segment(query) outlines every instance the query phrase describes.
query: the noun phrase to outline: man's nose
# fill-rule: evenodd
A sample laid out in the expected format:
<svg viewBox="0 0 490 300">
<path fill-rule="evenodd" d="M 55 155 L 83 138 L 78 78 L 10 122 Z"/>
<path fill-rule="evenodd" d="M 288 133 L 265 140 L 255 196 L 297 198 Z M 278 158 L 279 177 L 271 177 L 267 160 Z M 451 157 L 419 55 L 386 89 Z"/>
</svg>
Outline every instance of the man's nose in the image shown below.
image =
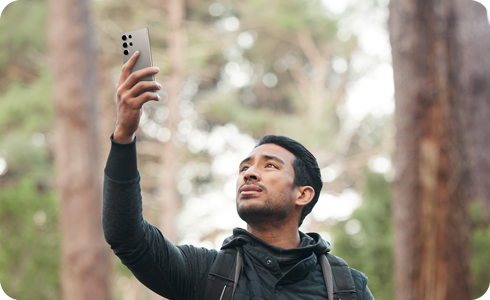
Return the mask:
<svg viewBox="0 0 490 300">
<path fill-rule="evenodd" d="M 259 176 L 254 167 L 250 167 L 245 171 L 244 175 L 244 179 L 245 181 L 254 180 L 259 180 L 260 177 Z"/>
</svg>

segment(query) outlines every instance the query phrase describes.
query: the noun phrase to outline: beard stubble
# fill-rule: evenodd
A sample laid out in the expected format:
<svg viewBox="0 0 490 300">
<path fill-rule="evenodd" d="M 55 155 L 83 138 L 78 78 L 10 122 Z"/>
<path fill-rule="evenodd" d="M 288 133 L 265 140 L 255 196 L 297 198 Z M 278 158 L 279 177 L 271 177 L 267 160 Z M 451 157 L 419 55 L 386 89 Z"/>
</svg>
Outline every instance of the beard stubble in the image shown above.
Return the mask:
<svg viewBox="0 0 490 300">
<path fill-rule="evenodd" d="M 276 222 L 281 221 L 287 218 L 291 210 L 292 203 L 291 199 L 292 191 L 288 192 L 282 192 L 273 199 L 267 198 L 262 202 L 259 200 L 253 200 L 258 197 L 252 196 L 241 196 L 242 201 L 249 201 L 253 203 L 243 203 L 246 205 L 239 205 L 237 201 L 237 211 L 240 218 L 249 224 L 256 224 Z M 237 195 L 237 200 L 238 200 L 239 195 Z"/>
</svg>

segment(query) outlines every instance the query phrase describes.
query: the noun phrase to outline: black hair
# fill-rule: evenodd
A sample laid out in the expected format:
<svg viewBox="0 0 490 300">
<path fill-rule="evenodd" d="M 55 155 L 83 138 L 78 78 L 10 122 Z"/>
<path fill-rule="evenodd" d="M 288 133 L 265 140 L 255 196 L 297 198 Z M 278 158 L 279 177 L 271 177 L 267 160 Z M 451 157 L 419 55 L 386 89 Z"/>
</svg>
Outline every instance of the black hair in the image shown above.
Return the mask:
<svg viewBox="0 0 490 300">
<path fill-rule="evenodd" d="M 321 178 L 320 168 L 319 167 L 316 159 L 302 144 L 288 137 L 276 135 L 266 135 L 259 140 L 255 148 L 265 144 L 275 144 L 291 152 L 296 158 L 293 163 L 293 167 L 295 174 L 293 185 L 293 187 L 302 186 L 310 186 L 314 189 L 315 195 L 310 203 L 303 207 L 298 227 L 301 225 L 305 217 L 310 213 L 317 202 L 323 185 Z"/>
</svg>

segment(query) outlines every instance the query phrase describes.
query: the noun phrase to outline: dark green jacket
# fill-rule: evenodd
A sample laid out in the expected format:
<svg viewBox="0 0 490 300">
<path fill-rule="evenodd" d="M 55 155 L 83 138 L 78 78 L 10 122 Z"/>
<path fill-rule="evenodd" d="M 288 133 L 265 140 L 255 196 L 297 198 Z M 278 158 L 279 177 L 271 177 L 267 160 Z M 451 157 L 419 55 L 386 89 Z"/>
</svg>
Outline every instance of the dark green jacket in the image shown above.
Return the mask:
<svg viewBox="0 0 490 300">
<path fill-rule="evenodd" d="M 318 233 L 300 233 L 301 241 L 300 247 L 292 249 L 281 248 L 270 245 L 240 228 L 235 228 L 232 236 L 224 241 L 222 249 L 231 248 L 239 246 L 243 249 L 243 270 L 235 294 L 234 300 L 257 299 L 303 299 L 307 300 L 326 299 L 327 292 L 320 264 L 317 257 L 331 250 L 330 244 L 322 239 Z M 374 299 L 367 286 L 367 277 L 360 272 L 350 268 L 355 283 L 358 300 Z"/>
</svg>

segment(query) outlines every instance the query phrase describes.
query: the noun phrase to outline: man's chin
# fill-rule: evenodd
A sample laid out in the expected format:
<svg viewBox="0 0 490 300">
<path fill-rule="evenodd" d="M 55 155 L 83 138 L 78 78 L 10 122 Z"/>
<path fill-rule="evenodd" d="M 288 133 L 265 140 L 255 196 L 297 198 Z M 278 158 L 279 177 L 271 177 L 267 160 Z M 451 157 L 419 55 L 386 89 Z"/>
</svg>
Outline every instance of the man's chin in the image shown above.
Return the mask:
<svg viewBox="0 0 490 300">
<path fill-rule="evenodd" d="M 254 224 L 261 223 L 267 220 L 270 220 L 271 217 L 274 217 L 274 212 L 269 209 L 269 208 L 262 205 L 257 205 L 257 203 L 240 203 L 237 208 L 238 214 L 242 220 L 250 224 Z"/>
</svg>

